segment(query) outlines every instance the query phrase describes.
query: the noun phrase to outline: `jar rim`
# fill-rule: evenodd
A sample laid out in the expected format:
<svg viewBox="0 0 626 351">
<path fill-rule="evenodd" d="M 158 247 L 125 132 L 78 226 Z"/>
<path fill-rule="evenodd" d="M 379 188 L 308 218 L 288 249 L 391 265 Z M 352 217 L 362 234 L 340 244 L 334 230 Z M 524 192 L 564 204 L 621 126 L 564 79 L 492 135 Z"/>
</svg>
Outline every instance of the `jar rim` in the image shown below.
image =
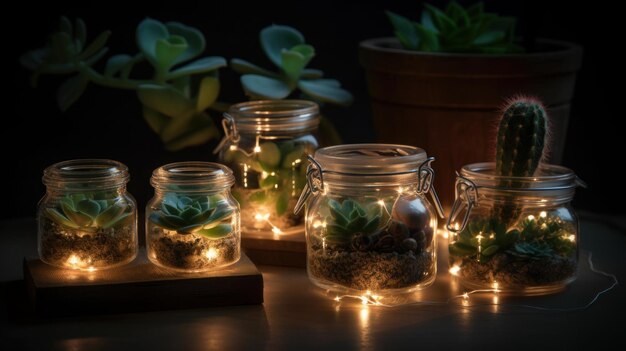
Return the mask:
<svg viewBox="0 0 626 351">
<path fill-rule="evenodd" d="M 363 144 L 348 144 L 326 147 L 319 149 L 315 152 L 315 159 L 322 167 L 325 172 L 332 172 L 349 175 L 394 175 L 411 173 L 417 171 L 422 164 L 427 160 L 427 155 L 425 150 L 417 147 L 405 145 L 394 144 L 361 143 Z"/>
<path fill-rule="evenodd" d="M 318 105 L 314 102 L 306 100 L 256 100 L 232 105 L 225 115 L 231 116 L 234 120 L 238 131 L 252 133 L 260 132 L 281 131 L 292 132 L 313 130 L 316 129 L 320 122 L 319 109 Z"/>
<path fill-rule="evenodd" d="M 130 177 L 128 167 L 122 163 L 118 161 L 107 159 L 74 159 L 59 162 L 47 167 L 44 172 L 42 179 L 43 184 L 48 187 L 57 188 L 64 188 L 64 185 L 77 184 L 85 185 L 91 188 L 97 188 L 116 187 L 124 185 L 129 181 Z"/>
<path fill-rule="evenodd" d="M 186 161 L 166 164 L 154 170 L 151 177 L 151 184 L 155 189 L 187 191 L 219 191 L 230 188 L 235 182 L 234 176 L 231 169 L 221 164 L 212 162 L 196 161 Z"/>
<path fill-rule="evenodd" d="M 500 176 L 495 174 L 496 162 L 483 162 L 470 164 L 463 166 L 461 170 L 460 175 L 474 182 L 477 187 L 484 188 L 489 188 L 507 190 L 540 191 L 567 189 L 573 189 L 583 184 L 572 170 L 564 166 L 542 163 L 538 167 L 538 174 L 531 177 L 509 176 Z M 514 187 L 504 187 L 500 184 L 508 184 L 517 184 L 520 186 Z"/>
</svg>

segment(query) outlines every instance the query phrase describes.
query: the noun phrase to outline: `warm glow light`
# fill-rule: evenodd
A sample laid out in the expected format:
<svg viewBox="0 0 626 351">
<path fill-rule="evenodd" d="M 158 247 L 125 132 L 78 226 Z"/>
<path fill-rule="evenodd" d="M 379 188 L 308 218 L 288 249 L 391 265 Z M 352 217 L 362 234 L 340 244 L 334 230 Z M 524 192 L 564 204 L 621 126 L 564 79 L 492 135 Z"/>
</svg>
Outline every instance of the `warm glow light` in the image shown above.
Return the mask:
<svg viewBox="0 0 626 351">
<path fill-rule="evenodd" d="M 275 234 L 281 234 L 283 233 L 281 229 L 277 227 L 273 226 L 272 228 L 272 232 Z"/>
<path fill-rule="evenodd" d="M 383 200 L 379 200 L 377 201 L 380 206 L 385 206 L 385 202 Z"/>
<path fill-rule="evenodd" d="M 216 259 L 218 256 L 218 250 L 214 248 L 210 248 L 205 252 L 205 256 L 210 260 Z"/>
<path fill-rule="evenodd" d="M 448 239 L 449 237 L 449 232 L 447 230 L 443 229 L 437 229 L 437 234 L 444 238 L 444 239 Z"/>
<path fill-rule="evenodd" d="M 531 221 L 536 219 L 535 218 L 533 215 L 529 215 L 527 218 L 527 220 Z"/>
<path fill-rule="evenodd" d="M 469 299 L 469 295 L 466 291 L 462 296 L 464 300 L 468 300 Z"/>
<path fill-rule="evenodd" d="M 72 255 L 68 258 L 67 263 L 73 266 L 79 265 L 77 264 L 81 261 L 76 255 Z"/>
<path fill-rule="evenodd" d="M 566 236 L 568 237 L 566 238 L 572 242 L 576 241 L 575 240 L 575 235 L 571 234 L 573 235 Z"/>
<path fill-rule="evenodd" d="M 492 289 L 493 288 L 495 293 L 498 293 L 499 291 L 499 283 L 497 281 L 493 281 L 492 285 Z"/>
<path fill-rule="evenodd" d="M 237 150 L 237 146 L 235 145 L 230 145 L 229 149 L 232 151 L 236 151 Z"/>
<path fill-rule="evenodd" d="M 269 213 L 256 213 L 254 218 L 258 221 L 265 221 L 269 219 L 270 215 Z"/>
<path fill-rule="evenodd" d="M 547 216 L 547 212 L 545 211 L 541 211 L 540 213 L 540 217 L 542 218 L 546 218 Z"/>
<path fill-rule="evenodd" d="M 461 266 L 455 265 L 449 269 L 449 273 L 454 276 L 458 276 L 458 272 L 459 272 L 461 268 L 459 267 Z"/>
<path fill-rule="evenodd" d="M 399 187 L 398 189 L 398 193 L 401 194 L 405 191 L 403 187 Z"/>
<path fill-rule="evenodd" d="M 256 145 L 253 150 L 255 154 L 256 153 L 260 153 L 261 151 L 261 149 L 259 145 Z"/>
</svg>

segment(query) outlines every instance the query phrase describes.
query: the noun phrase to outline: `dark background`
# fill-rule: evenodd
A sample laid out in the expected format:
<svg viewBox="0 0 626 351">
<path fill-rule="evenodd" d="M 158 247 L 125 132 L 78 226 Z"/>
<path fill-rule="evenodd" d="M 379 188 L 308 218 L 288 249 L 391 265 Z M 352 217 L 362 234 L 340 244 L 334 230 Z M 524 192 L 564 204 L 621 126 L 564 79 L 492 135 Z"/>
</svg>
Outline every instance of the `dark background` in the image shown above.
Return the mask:
<svg viewBox="0 0 626 351">
<path fill-rule="evenodd" d="M 316 1 L 304 2 L 243 4 L 235 1 L 153 2 L 144 8 L 130 9 L 130 2 L 107 2 L 77 5 L 61 2 L 54 7 L 43 8 L 32 4 L 15 4 L 15 10 L 5 11 L 4 32 L 5 73 L 13 80 L 6 84 L 9 109 L 4 113 L 0 138 L 5 177 L 0 216 L 4 218 L 34 214 L 37 202 L 45 191 L 40 179 L 44 168 L 54 162 L 77 158 L 114 158 L 128 165 L 132 176 L 129 189 L 142 207 L 152 195 L 148 180 L 152 169 L 169 162 L 187 160 L 212 160 L 213 143 L 173 153 L 165 151 L 159 139 L 148 127 L 141 116 L 140 105 L 134 93 L 91 85 L 77 103 L 64 113 L 59 112 L 55 98 L 56 90 L 64 77 L 42 76 L 38 89 L 29 87 L 29 72 L 19 66 L 17 59 L 22 52 L 42 46 L 48 33 L 56 29 L 59 15 L 81 16 L 87 25 L 89 39 L 109 28 L 113 33 L 109 41 L 110 53 L 136 53 L 134 34 L 136 26 L 146 15 L 163 21 L 178 21 L 198 28 L 206 35 L 207 47 L 204 55 L 242 58 L 268 68 L 275 69 L 262 52 L 258 39 L 259 30 L 272 23 L 290 25 L 300 30 L 317 53 L 309 67 L 322 69 L 328 77 L 338 79 L 356 98 L 350 108 L 325 107 L 324 113 L 332 119 L 346 143 L 375 141 L 364 72 L 358 63 L 357 50 L 359 41 L 373 37 L 390 36 L 392 32 L 383 10 L 389 9 L 416 19 L 423 6 L 419 1 L 396 1 L 361 3 L 322 2 Z M 519 34 L 567 40 L 582 44 L 584 48 L 583 67 L 579 73 L 563 164 L 575 170 L 590 186 L 578 192 L 574 204 L 580 210 L 626 214 L 624 175 L 617 168 L 622 162 L 625 146 L 622 99 L 618 94 L 623 88 L 623 61 L 618 53 L 622 44 L 619 13 L 601 3 L 512 1 L 486 1 L 486 10 L 519 17 Z M 239 84 L 238 75 L 223 68 L 220 72 L 222 85 L 220 101 L 237 102 L 246 100 Z M 436 5 L 444 6 L 448 1 L 431 1 Z"/>
</svg>

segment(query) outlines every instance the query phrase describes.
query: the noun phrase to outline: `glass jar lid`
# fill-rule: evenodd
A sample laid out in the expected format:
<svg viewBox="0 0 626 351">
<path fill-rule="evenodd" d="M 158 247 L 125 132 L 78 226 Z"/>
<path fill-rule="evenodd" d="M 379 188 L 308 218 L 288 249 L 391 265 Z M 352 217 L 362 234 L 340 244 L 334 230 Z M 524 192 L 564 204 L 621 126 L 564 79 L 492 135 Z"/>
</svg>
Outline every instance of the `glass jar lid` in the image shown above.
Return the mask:
<svg viewBox="0 0 626 351">
<path fill-rule="evenodd" d="M 221 164 L 210 162 L 190 161 L 167 164 L 156 169 L 152 172 L 151 184 L 156 190 L 190 192 L 218 192 L 229 188 L 234 184 L 235 180 L 231 169 Z"/>
<path fill-rule="evenodd" d="M 319 109 L 318 105 L 312 101 L 302 100 L 260 100 L 256 101 L 245 102 L 232 105 L 227 114 L 233 118 L 236 125 L 237 130 L 244 133 L 269 132 L 275 131 L 284 132 L 308 131 L 316 129 L 320 122 Z"/>
<path fill-rule="evenodd" d="M 43 183 L 49 188 L 58 190 L 69 191 L 75 190 L 80 191 L 88 189 L 92 190 L 124 186 L 128 182 L 130 177 L 127 166 L 117 161 L 105 159 L 75 159 L 56 163 L 46 168 L 42 178 Z"/>
<path fill-rule="evenodd" d="M 486 189 L 491 189 L 505 191 L 529 191 L 533 192 L 542 191 L 563 191 L 572 190 L 579 186 L 584 184 L 571 169 L 562 166 L 549 164 L 541 163 L 537 169 L 536 175 L 531 177 L 500 176 L 495 174 L 496 165 L 494 161 L 493 162 L 477 163 L 465 165 L 461 170 L 461 176 L 471 180 L 477 188 Z"/>
<path fill-rule="evenodd" d="M 422 164 L 427 160 L 427 155 L 425 150 L 411 146 L 391 144 L 348 144 L 328 147 L 317 150 L 315 154 L 315 158 L 326 172 L 331 172 L 342 173 L 348 175 L 387 175 L 402 174 L 417 171 Z"/>
</svg>

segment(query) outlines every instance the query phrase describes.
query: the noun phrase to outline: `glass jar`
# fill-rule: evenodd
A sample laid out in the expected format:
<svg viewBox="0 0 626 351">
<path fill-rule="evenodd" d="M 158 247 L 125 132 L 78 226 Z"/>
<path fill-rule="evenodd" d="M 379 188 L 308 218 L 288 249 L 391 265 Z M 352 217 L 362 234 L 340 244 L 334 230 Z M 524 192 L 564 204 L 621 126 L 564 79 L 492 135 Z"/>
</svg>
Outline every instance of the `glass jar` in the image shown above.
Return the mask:
<svg viewBox="0 0 626 351">
<path fill-rule="evenodd" d="M 310 160 L 308 183 L 302 194 L 296 210 L 307 204 L 306 216 L 307 266 L 308 274 L 313 283 L 325 289 L 357 294 L 366 292 L 385 295 L 407 292 L 429 286 L 434 281 L 436 274 L 436 240 L 437 216 L 432 204 L 425 196 L 429 191 L 441 216 L 441 206 L 432 185 L 434 173 L 430 166 L 434 158 L 428 158 L 424 150 L 411 146 L 380 144 L 355 144 L 320 148 Z"/>
<path fill-rule="evenodd" d="M 293 210 L 306 180 L 305 155 L 314 153 L 319 143 L 314 135 L 320 120 L 317 103 L 304 100 L 273 100 L 245 102 L 233 105 L 224 116 L 223 123 L 226 137 L 216 149 L 221 161 L 232 169 L 236 180 L 233 192 L 241 206 L 242 216 L 242 228 L 245 233 L 290 234 L 303 232 L 303 216 L 294 214 Z"/>
<path fill-rule="evenodd" d="M 136 257 L 138 248 L 137 231 L 137 208 L 135 200 L 125 189 L 129 179 L 128 168 L 120 162 L 100 159 L 85 159 L 60 162 L 44 169 L 43 182 L 46 187 L 46 194 L 39 202 L 37 215 L 38 223 L 38 249 L 40 258 L 45 263 L 59 267 L 92 271 L 126 264 Z"/>
<path fill-rule="evenodd" d="M 459 277 L 461 284 L 472 289 L 497 289 L 502 292 L 517 295 L 538 295 L 556 292 L 575 280 L 578 260 L 578 219 L 570 204 L 580 180 L 571 170 L 560 166 L 544 164 L 539 166 L 536 177 L 507 177 L 495 175 L 495 163 L 477 163 L 464 166 L 456 183 L 456 198 L 447 226 L 452 233 L 449 244 L 449 261 L 453 274 Z"/>
<path fill-rule="evenodd" d="M 155 190 L 155 194 L 146 207 L 146 241 L 148 257 L 155 265 L 182 272 L 197 272 L 215 269 L 236 263 L 240 258 L 240 224 L 239 205 L 231 194 L 230 189 L 234 183 L 232 171 L 227 167 L 220 164 L 207 162 L 179 162 L 165 165 L 153 171 L 151 183 Z"/>
</svg>

